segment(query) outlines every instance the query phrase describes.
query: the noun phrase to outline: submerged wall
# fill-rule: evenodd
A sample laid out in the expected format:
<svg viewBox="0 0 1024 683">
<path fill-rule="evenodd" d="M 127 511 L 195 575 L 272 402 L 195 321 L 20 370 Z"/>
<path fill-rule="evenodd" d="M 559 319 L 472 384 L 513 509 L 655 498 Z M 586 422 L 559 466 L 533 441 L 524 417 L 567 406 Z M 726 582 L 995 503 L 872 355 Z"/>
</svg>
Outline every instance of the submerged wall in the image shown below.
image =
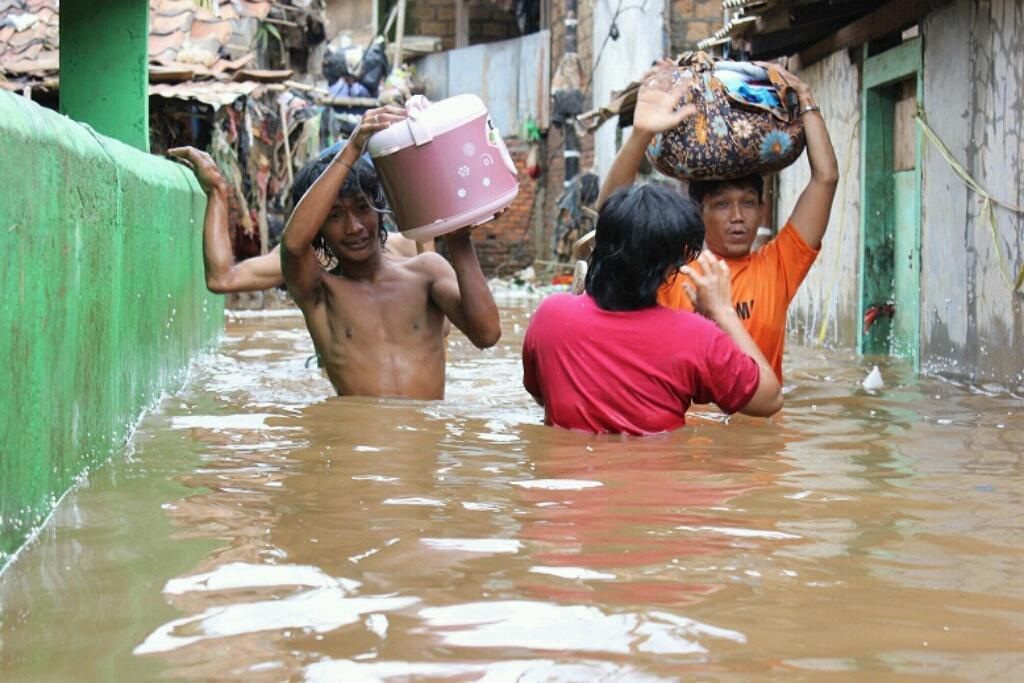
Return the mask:
<svg viewBox="0 0 1024 683">
<path fill-rule="evenodd" d="M 0 360 L 4 375 L 0 412 L 0 567 L 81 473 L 119 451 L 140 414 L 162 392 L 178 385 L 192 356 L 215 341 L 222 324 L 222 301 L 205 290 L 201 250 L 201 230 L 205 199 L 189 170 L 136 150 L 22 98 L 0 91 Z"/>
<path fill-rule="evenodd" d="M 1024 390 L 1024 293 L 1012 291 L 1002 276 L 1000 260 L 1012 281 L 1024 266 L 1024 215 L 997 208 L 995 236 L 981 208 L 980 196 L 970 190 L 927 139 L 922 144 L 921 168 L 920 363 L 923 371 L 973 383 L 1018 391 Z M 920 24 L 923 53 L 923 107 L 927 121 L 961 164 L 994 198 L 1024 207 L 1024 183 L 1020 182 L 1024 148 L 1024 4 L 1019 0 L 953 0 L 925 17 Z M 828 123 L 842 175 L 821 255 L 790 309 L 790 329 L 802 342 L 817 343 L 825 319 L 825 342 L 854 348 L 857 344 L 862 164 L 879 162 L 860 159 L 861 78 L 859 69 L 844 49 L 799 73 L 813 88 Z M 780 224 L 786 218 L 809 175 L 802 159 L 780 175 Z"/>
<path fill-rule="evenodd" d="M 1024 215 L 995 208 L 996 230 L 994 237 L 987 216 L 982 215 L 978 195 L 970 191 L 934 146 L 925 142 L 922 158 L 922 297 L 921 316 L 922 368 L 973 382 L 1024 390 L 1024 293 L 1011 291 L 1000 272 L 1000 251 L 1012 280 L 1024 266 Z M 927 16 L 922 25 L 924 40 L 924 101 L 929 123 L 957 160 L 994 198 L 1024 207 L 1024 184 L 1021 179 L 1024 148 L 1024 4 L 1020 0 L 956 1 Z"/>
<path fill-rule="evenodd" d="M 834 346 L 855 346 L 857 342 L 857 287 L 860 241 L 861 197 L 860 186 L 861 168 L 860 135 L 861 121 L 858 66 L 850 60 L 848 51 L 840 51 L 804 70 L 799 75 L 811 88 L 821 106 L 838 161 L 840 177 L 828 227 L 820 253 L 791 305 L 788 326 L 790 334 L 806 344 L 823 343 Z M 782 227 L 791 214 L 797 200 L 810 179 L 810 169 L 805 155 L 794 164 L 782 172 L 779 179 L 778 228 Z"/>
</svg>

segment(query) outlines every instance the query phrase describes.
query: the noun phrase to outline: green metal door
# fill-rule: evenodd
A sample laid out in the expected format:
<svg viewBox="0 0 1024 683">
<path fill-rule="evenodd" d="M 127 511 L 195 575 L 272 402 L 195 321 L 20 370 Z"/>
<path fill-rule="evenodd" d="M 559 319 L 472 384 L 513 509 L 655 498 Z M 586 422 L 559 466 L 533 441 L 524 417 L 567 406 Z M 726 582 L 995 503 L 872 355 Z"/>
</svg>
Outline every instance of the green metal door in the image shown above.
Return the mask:
<svg viewBox="0 0 1024 683">
<path fill-rule="evenodd" d="M 893 231 L 894 242 L 893 255 L 894 310 L 891 331 L 890 354 L 912 359 L 916 353 L 917 343 L 920 293 L 918 240 L 919 220 L 919 207 L 916 170 L 893 172 L 893 216 L 894 220 Z"/>
</svg>

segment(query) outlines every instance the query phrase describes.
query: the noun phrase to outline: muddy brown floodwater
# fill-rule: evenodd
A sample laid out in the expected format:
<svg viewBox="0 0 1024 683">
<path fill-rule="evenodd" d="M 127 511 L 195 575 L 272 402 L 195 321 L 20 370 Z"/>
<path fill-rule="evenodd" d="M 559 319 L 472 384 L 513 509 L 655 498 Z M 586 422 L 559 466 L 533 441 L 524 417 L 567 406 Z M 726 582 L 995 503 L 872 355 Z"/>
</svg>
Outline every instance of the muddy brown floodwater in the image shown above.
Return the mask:
<svg viewBox="0 0 1024 683">
<path fill-rule="evenodd" d="M 631 681 L 666 680 L 1024 680 L 1024 402 L 915 376 L 899 365 L 882 366 L 888 388 L 871 395 L 858 387 L 870 364 L 849 354 L 791 346 L 787 354 L 787 408 L 771 422 L 696 410 L 682 431 L 651 438 L 598 437 L 542 427 L 542 414 L 520 387 L 519 348 L 528 310 L 504 309 L 505 336 L 497 348 L 480 353 L 456 332 L 449 342 L 448 399 L 437 403 L 328 398 L 330 385 L 305 363 L 312 350 L 300 317 L 230 317 L 220 351 L 196 365 L 186 386 L 143 420 L 127 454 L 98 469 L 65 499 L 37 538 L 0 577 L 0 678 L 4 681 L 284 680 Z"/>
</svg>

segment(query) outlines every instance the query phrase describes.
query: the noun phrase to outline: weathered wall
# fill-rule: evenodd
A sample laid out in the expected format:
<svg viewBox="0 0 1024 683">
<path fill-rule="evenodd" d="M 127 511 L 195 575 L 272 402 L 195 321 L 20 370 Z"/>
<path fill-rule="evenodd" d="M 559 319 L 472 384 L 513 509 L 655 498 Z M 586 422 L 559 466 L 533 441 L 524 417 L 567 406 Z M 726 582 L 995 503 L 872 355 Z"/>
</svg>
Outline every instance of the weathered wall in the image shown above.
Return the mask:
<svg viewBox="0 0 1024 683">
<path fill-rule="evenodd" d="M 222 302 L 205 291 L 201 253 L 201 224 L 206 201 L 189 171 L 121 144 L 23 98 L 0 92 L 0 293 L 0 364 L 5 369 L 0 407 L 0 564 L 47 515 L 55 501 L 83 471 L 119 451 L 141 411 L 180 379 L 191 357 L 215 339 L 221 326 Z"/>
<path fill-rule="evenodd" d="M 550 84 L 549 61 L 551 49 L 549 31 L 543 30 L 523 37 L 457 49 L 428 55 L 416 63 L 417 74 L 424 84 L 426 95 L 432 100 L 437 101 L 451 96 L 468 93 L 477 95 L 485 102 L 492 120 L 505 138 L 520 135 L 528 119 L 532 118 L 542 129 L 547 126 L 550 116 Z"/>
<path fill-rule="evenodd" d="M 998 254 L 987 219 L 979 216 L 978 196 L 968 190 L 936 149 L 926 142 L 923 154 L 922 279 L 922 368 L 974 382 L 1024 389 L 1024 295 L 1012 293 L 1000 274 Z M 968 172 L 997 199 L 1024 206 L 1024 183 L 1020 180 L 1024 153 L 1024 5 L 1020 0 L 956 1 L 929 15 L 922 24 L 924 43 L 924 105 L 929 123 Z M 1024 216 L 996 208 L 998 243 L 1014 276 L 1024 264 Z"/>
<path fill-rule="evenodd" d="M 659 58 L 665 56 L 664 0 L 650 0 L 641 7 L 622 13 L 615 19 L 615 5 L 599 2 L 593 8 L 594 35 L 599 38 L 594 55 L 592 94 L 595 106 L 601 106 L 609 102 L 613 91 L 622 90 L 627 84 L 636 79 Z M 613 119 L 597 130 L 594 136 L 596 170 L 599 176 L 604 178 L 618 150 L 617 139 L 617 119 Z M 613 18 L 620 31 L 620 39 L 604 41 L 604 36 L 609 33 Z M 631 133 L 629 129 L 622 131 L 623 139 Z"/>
<path fill-rule="evenodd" d="M 799 75 L 812 89 L 821 107 L 837 156 L 841 176 L 822 250 L 791 306 L 789 313 L 789 334 L 805 343 L 817 343 L 825 326 L 824 344 L 855 346 L 857 338 L 857 311 L 860 216 L 860 130 L 861 122 L 858 65 L 850 61 L 847 51 L 840 51 L 802 71 Z M 785 223 L 810 177 L 806 155 L 779 175 L 778 229 Z"/>
</svg>

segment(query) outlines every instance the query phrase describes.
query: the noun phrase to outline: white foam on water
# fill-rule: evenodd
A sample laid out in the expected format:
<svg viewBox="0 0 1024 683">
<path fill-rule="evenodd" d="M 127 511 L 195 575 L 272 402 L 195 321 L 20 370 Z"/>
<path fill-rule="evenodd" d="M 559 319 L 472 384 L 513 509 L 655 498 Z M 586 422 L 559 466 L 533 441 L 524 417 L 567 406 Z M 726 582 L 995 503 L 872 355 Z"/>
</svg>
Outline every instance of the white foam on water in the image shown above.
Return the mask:
<svg viewBox="0 0 1024 683">
<path fill-rule="evenodd" d="M 524 546 L 520 541 L 512 539 L 477 539 L 455 538 L 422 538 L 422 543 L 434 549 L 478 553 L 516 553 Z"/>
<path fill-rule="evenodd" d="M 384 482 L 399 481 L 398 477 L 387 476 L 383 475 L 371 475 L 353 475 L 350 479 L 358 481 L 373 481 Z"/>
<path fill-rule="evenodd" d="M 535 566 L 530 568 L 529 572 L 555 576 L 571 580 L 613 580 L 617 578 L 615 574 L 605 573 L 578 567 L 557 567 Z"/>
<path fill-rule="evenodd" d="M 301 310 L 297 308 L 286 308 L 282 309 L 256 310 L 241 309 L 239 310 L 225 310 L 225 317 L 229 319 L 254 319 L 277 318 L 302 317 Z"/>
<path fill-rule="evenodd" d="M 236 352 L 235 355 L 240 357 L 253 358 L 264 357 L 276 353 L 270 349 L 244 349 Z"/>
<path fill-rule="evenodd" d="M 674 528 L 679 530 L 717 534 L 745 538 L 758 538 L 778 540 L 793 539 L 799 539 L 803 537 L 783 532 L 727 527 L 705 526 L 694 527 L 692 526 L 678 526 Z"/>
<path fill-rule="evenodd" d="M 246 588 L 276 586 L 298 586 L 318 588 L 338 588 L 347 593 L 353 592 L 361 585 L 358 581 L 330 576 L 317 567 L 305 565 L 274 565 L 236 562 L 222 565 L 209 572 L 169 580 L 164 586 L 164 594 L 179 595 L 192 592 L 228 590 Z"/>
<path fill-rule="evenodd" d="M 267 418 L 276 418 L 284 416 L 267 413 L 250 413 L 248 414 L 222 415 L 199 415 L 175 416 L 171 418 L 171 429 L 178 429 L 201 428 L 219 430 L 298 430 L 298 427 L 272 426 L 266 424 Z"/>
<path fill-rule="evenodd" d="M 362 662 L 343 660 L 324 660 L 308 665 L 303 672 L 306 683 L 335 683 L 340 680 L 349 683 L 376 683 L 389 680 L 472 680 L 478 683 L 505 683 L 509 681 L 520 683 L 539 683 L 543 681 L 627 681 L 631 683 L 662 683 L 675 680 L 658 677 L 636 670 L 626 665 L 595 661 L 579 661 L 569 662 L 546 659 L 532 659 L 476 663 L 447 663 L 394 661 Z"/>
<path fill-rule="evenodd" d="M 331 587 L 304 592 L 284 599 L 235 604 L 211 608 L 197 615 L 176 619 L 161 626 L 134 649 L 133 654 L 140 655 L 173 651 L 205 640 L 284 629 L 306 629 L 319 633 L 325 633 L 349 624 L 358 623 L 364 614 L 402 609 L 420 601 L 411 597 L 346 597 L 341 588 Z M 175 635 L 180 632 L 200 635 Z"/>
<path fill-rule="evenodd" d="M 513 485 L 529 489 L 562 490 L 579 490 L 604 486 L 602 482 L 589 480 L 553 479 L 542 479 L 540 480 L 531 480 L 512 482 Z"/>
<path fill-rule="evenodd" d="M 487 503 L 463 502 L 461 506 L 465 509 L 475 511 L 500 511 L 504 507 L 498 504 Z"/>
<path fill-rule="evenodd" d="M 380 638 L 385 639 L 389 626 L 389 620 L 385 614 L 374 613 L 367 616 L 364 622 L 368 630 L 372 632 Z"/>
<path fill-rule="evenodd" d="M 385 499 L 381 504 L 390 505 L 430 506 L 433 507 L 444 507 L 445 503 L 437 499 L 422 497 L 408 497 L 406 498 L 393 498 Z"/>
<path fill-rule="evenodd" d="M 745 644 L 746 638 L 742 633 L 709 625 L 684 617 L 664 612 L 606 614 L 595 606 L 550 604 L 546 602 L 509 600 L 471 603 L 421 609 L 418 614 L 434 630 L 435 637 L 448 646 L 485 648 L 506 647 L 540 650 L 601 652 L 628 655 L 643 652 L 663 654 L 700 655 L 708 651 L 697 640 L 702 637 L 712 637 Z"/>
</svg>

